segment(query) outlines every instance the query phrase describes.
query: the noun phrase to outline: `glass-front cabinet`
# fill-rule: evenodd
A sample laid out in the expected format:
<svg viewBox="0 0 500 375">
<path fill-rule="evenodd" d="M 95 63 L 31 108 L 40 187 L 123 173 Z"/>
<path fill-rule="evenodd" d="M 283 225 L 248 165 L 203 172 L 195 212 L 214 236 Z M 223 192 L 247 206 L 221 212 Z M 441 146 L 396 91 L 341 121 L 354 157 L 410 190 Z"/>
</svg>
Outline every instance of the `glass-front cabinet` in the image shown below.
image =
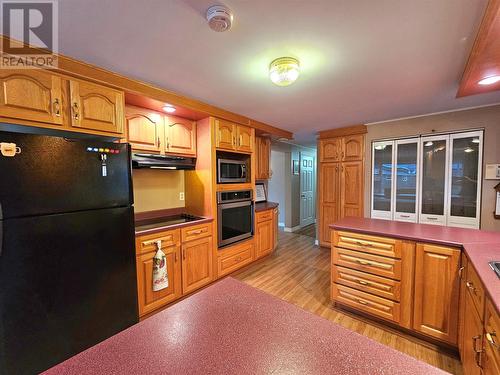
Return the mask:
<svg viewBox="0 0 500 375">
<path fill-rule="evenodd" d="M 449 135 L 440 136 L 421 137 L 422 155 L 422 167 L 420 179 L 421 192 L 420 207 L 420 223 L 446 225 L 446 212 L 445 207 L 446 201 L 447 183 L 448 149 Z"/>
<path fill-rule="evenodd" d="M 480 214 L 483 131 L 467 132 L 404 139 L 377 141 L 372 143 L 372 185 L 371 214 L 373 218 L 475 228 L 479 228 Z"/>
<path fill-rule="evenodd" d="M 392 209 L 393 174 L 394 144 L 393 140 L 388 142 L 374 142 L 372 150 L 372 217 L 384 219 L 392 219 Z"/>
<path fill-rule="evenodd" d="M 480 202 L 481 192 L 483 131 L 471 132 L 450 135 L 451 164 L 449 180 L 450 186 L 450 192 L 448 198 L 449 215 L 447 225 L 464 227 L 479 228 Z"/>
<path fill-rule="evenodd" d="M 396 162 L 395 171 L 395 196 L 394 219 L 400 221 L 417 222 L 418 214 L 418 203 L 419 195 L 418 182 L 420 164 L 419 159 L 419 152 L 420 146 L 418 138 L 399 140 L 395 141 L 395 158 Z"/>
</svg>

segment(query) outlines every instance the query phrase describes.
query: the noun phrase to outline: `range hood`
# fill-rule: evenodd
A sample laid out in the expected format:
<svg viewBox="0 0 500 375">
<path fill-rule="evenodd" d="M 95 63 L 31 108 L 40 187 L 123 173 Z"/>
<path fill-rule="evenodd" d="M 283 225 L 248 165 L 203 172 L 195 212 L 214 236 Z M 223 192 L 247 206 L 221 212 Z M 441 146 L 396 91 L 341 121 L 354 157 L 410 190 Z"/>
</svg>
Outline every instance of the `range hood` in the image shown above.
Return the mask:
<svg viewBox="0 0 500 375">
<path fill-rule="evenodd" d="M 132 155 L 132 168 L 149 168 L 153 169 L 176 170 L 194 170 L 196 163 L 196 158 L 182 157 L 171 156 L 154 154 L 134 153 Z"/>
</svg>

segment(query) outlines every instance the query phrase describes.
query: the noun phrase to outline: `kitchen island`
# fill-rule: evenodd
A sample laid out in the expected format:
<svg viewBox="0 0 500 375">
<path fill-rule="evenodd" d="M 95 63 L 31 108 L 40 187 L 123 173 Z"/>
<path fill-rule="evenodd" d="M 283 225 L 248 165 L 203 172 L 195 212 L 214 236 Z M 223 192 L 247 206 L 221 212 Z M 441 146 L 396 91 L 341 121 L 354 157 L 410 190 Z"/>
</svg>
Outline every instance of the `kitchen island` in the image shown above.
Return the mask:
<svg viewBox="0 0 500 375">
<path fill-rule="evenodd" d="M 442 371 L 321 318 L 233 279 L 226 278 L 169 308 L 48 370 L 45 374 L 223 374 L 436 374 L 445 374 Z"/>
</svg>

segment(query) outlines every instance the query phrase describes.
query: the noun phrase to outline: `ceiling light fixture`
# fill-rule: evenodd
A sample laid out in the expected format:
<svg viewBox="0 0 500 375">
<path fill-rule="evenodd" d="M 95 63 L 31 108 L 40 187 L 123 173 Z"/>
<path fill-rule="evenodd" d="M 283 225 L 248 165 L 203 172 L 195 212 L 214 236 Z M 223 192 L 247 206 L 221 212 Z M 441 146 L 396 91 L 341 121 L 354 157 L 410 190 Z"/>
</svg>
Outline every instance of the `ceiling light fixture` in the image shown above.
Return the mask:
<svg viewBox="0 0 500 375">
<path fill-rule="evenodd" d="M 384 150 L 386 147 L 386 145 L 377 145 L 373 148 L 375 148 L 375 150 Z"/>
<path fill-rule="evenodd" d="M 482 79 L 477 83 L 480 85 L 489 85 L 494 84 L 500 81 L 500 75 L 494 75 Z"/>
<path fill-rule="evenodd" d="M 469 147 L 465 148 L 464 151 L 465 153 L 469 153 L 474 152 L 474 149 Z"/>
<path fill-rule="evenodd" d="M 290 57 L 282 57 L 276 59 L 272 61 L 269 67 L 269 77 L 273 83 L 279 86 L 286 86 L 290 85 L 298 79 L 300 72 L 300 67 L 299 62 L 297 59 Z"/>
<path fill-rule="evenodd" d="M 433 142 L 431 141 L 427 141 L 424 145 L 425 147 L 429 147 L 433 145 Z"/>
<path fill-rule="evenodd" d="M 164 109 L 162 110 L 168 113 L 172 113 L 176 111 L 176 108 L 173 106 L 169 104 L 165 104 L 162 109 Z"/>
<path fill-rule="evenodd" d="M 472 141 L 472 143 L 479 144 L 480 143 L 480 139 L 478 138 L 474 138 Z"/>
</svg>

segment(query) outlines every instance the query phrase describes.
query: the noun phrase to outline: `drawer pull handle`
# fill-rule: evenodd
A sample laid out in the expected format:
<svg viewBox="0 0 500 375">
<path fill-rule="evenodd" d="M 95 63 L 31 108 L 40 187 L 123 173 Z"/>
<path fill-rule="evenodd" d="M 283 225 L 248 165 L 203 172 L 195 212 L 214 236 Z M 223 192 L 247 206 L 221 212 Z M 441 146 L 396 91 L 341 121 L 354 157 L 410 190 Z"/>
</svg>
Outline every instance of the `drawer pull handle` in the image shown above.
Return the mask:
<svg viewBox="0 0 500 375">
<path fill-rule="evenodd" d="M 464 272 L 464 266 L 462 266 L 459 268 L 458 275 L 460 280 L 462 280 L 463 270 Z"/>
<path fill-rule="evenodd" d="M 466 283 L 467 288 L 472 291 L 475 295 L 476 294 L 476 290 L 477 290 L 474 286 L 472 282 L 468 281 Z"/>
<path fill-rule="evenodd" d="M 390 265 L 388 265 L 375 262 L 359 260 L 360 259 L 356 259 L 356 262 L 362 265 L 366 265 L 379 268 L 386 269 L 390 269 L 393 267 Z"/>
<path fill-rule="evenodd" d="M 200 228 L 199 230 L 194 230 L 189 232 L 189 235 L 193 235 L 200 234 L 203 232 Z"/>
<path fill-rule="evenodd" d="M 357 299 L 357 302 L 363 305 L 368 305 L 370 304 L 366 301 L 359 299 Z"/>
<path fill-rule="evenodd" d="M 160 239 L 154 239 L 156 240 L 152 240 L 143 242 L 142 243 L 143 246 L 147 246 L 152 245 L 157 243 Z M 169 241 L 173 241 L 172 240 L 171 236 L 168 237 Z M 166 241 L 164 237 L 163 239 L 160 240 L 163 241 L 161 242 Z"/>
<path fill-rule="evenodd" d="M 495 342 L 494 337 L 496 337 L 496 332 L 487 332 L 486 334 L 486 338 L 489 343 L 494 347 L 498 349 L 500 348 L 500 346 Z"/>
<path fill-rule="evenodd" d="M 362 247 L 373 247 L 373 244 L 369 243 L 359 242 L 361 241 L 356 241 L 356 245 L 357 244 Z"/>
<path fill-rule="evenodd" d="M 358 283 L 362 285 L 371 285 L 370 283 L 362 280 L 358 280 Z"/>
</svg>

